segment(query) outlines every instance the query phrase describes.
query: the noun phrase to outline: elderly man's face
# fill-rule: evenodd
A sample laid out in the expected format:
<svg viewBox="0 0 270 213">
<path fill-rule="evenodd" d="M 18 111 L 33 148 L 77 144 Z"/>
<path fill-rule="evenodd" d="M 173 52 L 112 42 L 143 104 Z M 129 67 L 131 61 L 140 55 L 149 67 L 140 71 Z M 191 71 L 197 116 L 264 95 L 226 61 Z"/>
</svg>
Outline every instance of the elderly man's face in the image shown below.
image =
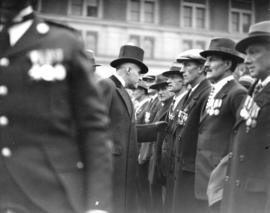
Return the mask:
<svg viewBox="0 0 270 213">
<path fill-rule="evenodd" d="M 195 86 L 196 82 L 200 75 L 200 72 L 201 68 L 196 62 L 187 60 L 183 62 L 183 74 L 184 82 L 187 86 L 189 83 L 192 87 Z"/>
<path fill-rule="evenodd" d="M 182 89 L 183 85 L 183 78 L 182 76 L 177 74 L 172 74 L 174 75 L 169 75 L 168 78 L 167 82 L 169 83 L 168 90 L 172 92 L 176 93 Z"/>
<path fill-rule="evenodd" d="M 246 64 L 250 74 L 252 77 L 262 79 L 262 80 L 266 78 L 270 73 L 270 44 L 251 44 L 253 45 L 249 45 L 246 51 L 246 55 L 245 64 Z"/>
<path fill-rule="evenodd" d="M 168 90 L 168 86 L 162 86 L 164 87 L 160 87 L 158 90 L 158 97 L 161 102 L 164 102 L 165 101 L 174 95 L 174 93 L 172 93 L 172 92 Z"/>
<path fill-rule="evenodd" d="M 205 64 L 206 77 L 212 82 L 217 82 L 223 78 L 228 68 L 228 66 L 225 60 L 223 60 L 220 56 L 214 55 L 212 56 L 208 56 L 206 61 Z"/>
</svg>

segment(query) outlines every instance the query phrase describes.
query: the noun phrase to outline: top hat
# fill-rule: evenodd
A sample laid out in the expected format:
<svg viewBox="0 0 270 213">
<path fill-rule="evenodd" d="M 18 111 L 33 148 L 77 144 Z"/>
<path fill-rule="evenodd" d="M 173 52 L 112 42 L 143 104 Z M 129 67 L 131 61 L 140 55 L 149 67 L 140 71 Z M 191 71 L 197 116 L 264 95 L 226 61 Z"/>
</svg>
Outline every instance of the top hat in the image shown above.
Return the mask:
<svg viewBox="0 0 270 213">
<path fill-rule="evenodd" d="M 223 56 L 228 57 L 237 62 L 238 63 L 242 63 L 244 60 L 240 55 L 235 49 L 235 43 L 233 40 L 226 38 L 214 38 L 216 39 L 212 39 L 210 43 L 209 49 L 202 52 L 199 54 L 205 58 L 211 55 L 219 55 Z"/>
<path fill-rule="evenodd" d="M 181 64 L 177 63 L 174 63 L 170 68 L 169 70 L 162 73 L 163 76 L 168 77 L 171 75 L 180 75 L 178 76 L 182 77 L 182 73 L 181 71 L 182 67 Z"/>
<path fill-rule="evenodd" d="M 237 43 L 235 48 L 240 52 L 245 53 L 247 47 L 252 43 L 258 43 L 256 42 L 263 43 L 270 43 L 270 21 L 263 21 L 250 26 L 248 37 L 241 40 Z"/>
<path fill-rule="evenodd" d="M 167 86 L 170 84 L 167 82 L 167 78 L 165 77 L 161 74 L 162 75 L 159 75 L 157 76 L 155 84 L 152 85 L 148 88 L 158 90 L 163 87 Z"/>
<path fill-rule="evenodd" d="M 201 49 L 189 49 L 191 50 L 187 50 L 183 52 L 178 55 L 176 61 L 180 63 L 184 62 L 185 61 L 191 60 L 193 61 L 197 61 L 201 63 L 204 63 L 205 62 L 205 58 L 204 58 L 199 54 L 204 51 Z"/>
<path fill-rule="evenodd" d="M 147 73 L 148 72 L 148 68 L 143 62 L 144 53 L 143 49 L 140 48 L 136 46 L 130 45 L 125 45 L 121 47 L 120 52 L 118 58 L 112 61 L 111 64 L 112 67 L 116 68 L 121 64 L 127 62 L 135 63 L 137 65 L 141 68 L 141 74 Z"/>
</svg>

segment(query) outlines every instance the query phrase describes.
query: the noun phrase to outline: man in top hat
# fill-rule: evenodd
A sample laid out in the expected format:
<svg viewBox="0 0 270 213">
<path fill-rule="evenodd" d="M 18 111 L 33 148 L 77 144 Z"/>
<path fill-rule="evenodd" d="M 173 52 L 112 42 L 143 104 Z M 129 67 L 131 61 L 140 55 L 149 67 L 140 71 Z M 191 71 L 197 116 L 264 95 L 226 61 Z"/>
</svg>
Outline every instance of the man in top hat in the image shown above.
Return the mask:
<svg viewBox="0 0 270 213">
<path fill-rule="evenodd" d="M 174 185 L 173 202 L 173 212 L 179 212 L 194 213 L 202 211 L 201 202 L 195 198 L 194 191 L 195 160 L 197 143 L 200 113 L 208 96 L 210 88 L 210 84 L 208 80 L 205 79 L 205 75 L 203 67 L 205 60 L 200 54 L 203 50 L 199 49 L 192 49 L 183 52 L 178 56 L 177 61 L 182 64 L 183 68 L 182 68 L 184 83 L 189 87 L 188 91 L 180 102 L 177 108 L 177 112 L 175 120 L 175 126 L 172 132 L 173 136 L 175 153 L 174 157 L 175 167 L 173 171 L 173 176 L 175 181 Z"/>
<path fill-rule="evenodd" d="M 253 87 L 248 96 L 241 107 L 239 111 L 240 118 L 234 127 L 234 136 L 232 146 L 232 152 L 230 153 L 228 171 L 225 181 L 223 198 L 221 208 L 221 213 L 252 213 L 250 212 L 262 213 L 269 212 L 270 206 L 270 184 L 269 180 L 270 174 L 270 136 L 269 132 L 270 124 L 270 82 L 270 21 L 266 21 L 251 25 L 248 36 L 240 41 L 236 44 L 236 49 L 246 55 L 245 60 L 246 64 L 251 76 L 257 79 L 257 83 Z"/>
<path fill-rule="evenodd" d="M 131 100 L 125 88 L 134 89 L 138 86 L 140 75 L 146 73 L 148 70 L 147 66 L 143 63 L 144 50 L 136 46 L 125 45 L 120 48 L 119 57 L 111 62 L 111 66 L 116 69 L 116 73 L 108 79 L 101 80 L 100 84 L 103 89 L 104 98 L 107 106 L 110 119 L 110 128 L 113 139 L 114 174 L 113 175 L 113 212 L 118 213 L 137 212 L 137 204 L 136 200 L 137 196 L 137 178 L 136 174 L 137 160 L 137 144 L 135 124 L 135 111 Z"/>
<path fill-rule="evenodd" d="M 205 67 L 206 77 L 212 82 L 212 86 L 206 105 L 203 110 L 200 119 L 196 158 L 195 167 L 195 194 L 196 198 L 205 201 L 205 205 L 207 205 L 207 196 L 206 194 L 209 178 L 212 171 L 223 157 L 229 152 L 230 141 L 233 134 L 232 128 L 236 120 L 238 109 L 242 100 L 247 93 L 245 88 L 236 81 L 232 75 L 237 64 L 243 62 L 242 56 L 241 58 L 238 52 L 234 50 L 235 43 L 231 39 L 225 38 L 216 38 L 210 41 L 209 49 L 200 53 L 206 60 Z"/>
<path fill-rule="evenodd" d="M 81 42 L 77 38 L 78 32 L 63 25 L 45 21 L 34 13 L 30 0 L 0 0 L 0 23 L 1 27 L 0 36 L 1 109 L 0 126 L 1 130 L 0 149 L 0 212 L 29 213 L 63 213 L 104 212 L 110 210 L 111 182 L 112 166 L 108 133 L 108 119 L 105 106 L 100 97 L 96 85 L 93 81 L 93 71 L 89 72 L 88 60 Z"/>
<path fill-rule="evenodd" d="M 163 174 L 166 178 L 166 189 L 165 204 L 164 208 L 167 212 L 171 205 L 173 186 L 171 183 L 173 183 L 171 172 L 173 167 L 174 154 L 173 145 L 172 134 L 171 134 L 174 124 L 174 118 L 176 114 L 176 109 L 180 101 L 183 97 L 186 90 L 183 81 L 183 76 L 181 71 L 182 67 L 181 63 L 174 62 L 168 71 L 163 72 L 162 75 L 166 77 L 169 85 L 168 90 L 175 94 L 166 116 L 166 120 L 168 123 L 168 130 L 162 145 L 162 170 Z"/>
</svg>

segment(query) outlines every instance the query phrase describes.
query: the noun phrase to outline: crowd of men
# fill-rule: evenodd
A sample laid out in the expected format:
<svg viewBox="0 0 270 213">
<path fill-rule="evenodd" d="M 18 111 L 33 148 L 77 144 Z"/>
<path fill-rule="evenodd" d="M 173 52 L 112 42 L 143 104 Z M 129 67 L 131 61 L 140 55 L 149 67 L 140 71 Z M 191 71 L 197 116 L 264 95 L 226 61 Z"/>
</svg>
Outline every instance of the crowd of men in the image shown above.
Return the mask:
<svg viewBox="0 0 270 213">
<path fill-rule="evenodd" d="M 94 75 L 96 65 L 93 56 L 93 52 L 85 50 L 76 30 L 58 23 L 45 20 L 34 13 L 32 5 L 35 0 L 0 0 L 0 213 L 198 213 L 265 213 L 270 211 L 270 136 L 269 132 L 270 120 L 270 21 L 256 23 L 250 27 L 248 36 L 237 43 L 228 38 L 213 38 L 207 50 L 193 49 L 182 52 L 172 61 L 172 66 L 157 76 L 148 75 L 148 66 L 143 62 L 144 50 L 137 46 L 125 45 L 121 47 L 118 57 L 109 64 L 115 69 L 115 74 L 105 80 Z"/>
</svg>

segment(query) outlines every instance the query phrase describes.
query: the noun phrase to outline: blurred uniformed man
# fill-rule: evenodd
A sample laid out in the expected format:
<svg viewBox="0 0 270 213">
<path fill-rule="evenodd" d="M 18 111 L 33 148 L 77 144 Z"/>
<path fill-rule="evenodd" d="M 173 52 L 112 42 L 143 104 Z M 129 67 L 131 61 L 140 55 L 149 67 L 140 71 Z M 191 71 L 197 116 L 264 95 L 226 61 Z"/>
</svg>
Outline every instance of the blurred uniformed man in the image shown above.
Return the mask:
<svg viewBox="0 0 270 213">
<path fill-rule="evenodd" d="M 253 87 L 239 111 L 239 119 L 234 128 L 234 136 L 232 146 L 232 152 L 230 153 L 228 171 L 225 181 L 223 198 L 221 208 L 221 213 L 262 213 L 269 212 L 270 208 L 270 136 L 269 132 L 270 126 L 270 61 L 270 21 L 266 21 L 255 24 L 250 27 L 248 36 L 240 41 L 236 44 L 236 49 L 246 55 L 245 62 L 251 76 L 257 79 L 257 83 Z"/>
<path fill-rule="evenodd" d="M 0 0 L 0 22 L 2 29 L 0 33 L 0 115 L 0 130 L 1 134 L 0 143 L 0 213 L 12 212 L 17 213 L 63 213 L 108 212 L 110 208 L 111 184 L 111 174 L 112 170 L 109 139 L 107 132 L 108 120 L 104 104 L 101 100 L 95 84 L 89 78 L 88 62 L 81 42 L 77 40 L 77 32 L 62 25 L 47 22 L 36 16 L 28 0 Z"/>
</svg>

